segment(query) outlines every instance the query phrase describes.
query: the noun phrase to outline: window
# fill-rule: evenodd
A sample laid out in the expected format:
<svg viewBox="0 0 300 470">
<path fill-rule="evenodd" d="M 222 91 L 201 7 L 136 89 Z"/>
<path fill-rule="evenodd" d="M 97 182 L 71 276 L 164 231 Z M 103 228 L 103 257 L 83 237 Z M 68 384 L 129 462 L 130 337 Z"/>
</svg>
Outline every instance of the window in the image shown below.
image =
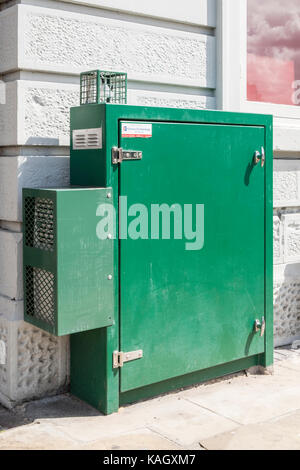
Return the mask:
<svg viewBox="0 0 300 470">
<path fill-rule="evenodd" d="M 295 0 L 248 0 L 248 28 L 247 61 L 248 65 L 247 76 L 247 100 L 251 101 L 289 105 L 300 106 L 300 0 Z"/>
</svg>

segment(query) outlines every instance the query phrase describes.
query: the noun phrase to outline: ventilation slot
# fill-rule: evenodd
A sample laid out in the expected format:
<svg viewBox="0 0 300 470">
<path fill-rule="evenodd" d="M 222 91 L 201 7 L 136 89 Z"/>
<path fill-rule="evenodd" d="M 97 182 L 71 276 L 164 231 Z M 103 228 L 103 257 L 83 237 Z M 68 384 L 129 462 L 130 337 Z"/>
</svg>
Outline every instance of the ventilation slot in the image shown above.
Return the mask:
<svg viewBox="0 0 300 470">
<path fill-rule="evenodd" d="M 55 305 L 54 282 L 54 274 L 42 269 L 29 266 L 26 266 L 25 276 L 26 290 L 26 314 L 43 321 L 52 326 L 55 324 Z"/>
<path fill-rule="evenodd" d="M 73 150 L 92 149 L 102 149 L 102 128 L 97 128 L 95 129 L 73 130 Z"/>
<path fill-rule="evenodd" d="M 29 197 L 25 199 L 25 244 L 30 247 L 48 251 L 54 251 L 54 202 L 50 199 Z"/>
<path fill-rule="evenodd" d="M 86 134 L 77 134 L 75 135 L 74 144 L 74 148 L 78 148 L 78 149 L 82 148 L 86 148 L 87 144 L 86 143 Z"/>
<path fill-rule="evenodd" d="M 99 148 L 100 143 L 99 139 L 99 135 L 95 133 L 91 133 L 89 134 L 88 135 L 88 139 L 87 146 L 90 147 L 94 147 Z"/>
</svg>

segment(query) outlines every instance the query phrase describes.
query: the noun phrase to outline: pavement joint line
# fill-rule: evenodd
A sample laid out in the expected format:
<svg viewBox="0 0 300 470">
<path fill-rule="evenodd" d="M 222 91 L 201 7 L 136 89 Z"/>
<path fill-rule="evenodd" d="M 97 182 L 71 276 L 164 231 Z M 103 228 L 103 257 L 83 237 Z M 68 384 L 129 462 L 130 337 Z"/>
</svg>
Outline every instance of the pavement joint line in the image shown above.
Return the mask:
<svg viewBox="0 0 300 470">
<path fill-rule="evenodd" d="M 162 437 L 167 440 L 171 443 L 176 445 L 182 448 L 184 447 L 179 442 L 175 441 L 172 439 L 166 436 L 157 430 L 152 428 L 151 425 L 146 425 L 145 429 L 146 429 Z"/>
<path fill-rule="evenodd" d="M 262 420 L 261 424 L 265 424 L 269 422 L 271 423 L 280 419 L 285 418 L 283 417 L 288 417 L 298 412 L 300 412 L 300 408 L 298 409 L 292 410 L 275 417 L 270 418 L 269 420 L 263 421 Z"/>
<path fill-rule="evenodd" d="M 300 350 L 299 348 L 297 349 L 292 349 L 280 351 L 281 350 L 276 350 L 275 349 L 274 354 L 280 354 L 286 357 L 290 357 L 295 354 L 298 355 L 300 355 Z"/>
<path fill-rule="evenodd" d="M 82 441 L 77 439 L 72 436 L 71 436 L 66 432 L 62 429 L 59 429 L 59 430 L 62 434 L 64 436 L 69 439 L 71 439 L 74 443 L 76 446 L 77 444 L 79 445 L 87 441 Z M 34 423 L 36 422 L 30 424 L 33 424 L 31 425 L 37 424 L 35 425 L 39 425 L 44 424 L 40 422 Z M 49 423 L 45 423 L 49 426 L 56 426 L 51 422 Z"/>
<path fill-rule="evenodd" d="M 227 416 L 217 412 L 216 411 L 199 404 L 200 403 L 195 402 L 192 400 L 188 398 L 182 398 L 185 400 L 201 408 L 211 412 L 219 417 L 225 418 L 231 421 L 239 426 L 243 426 L 243 423 L 241 423 Z"/>
<path fill-rule="evenodd" d="M 141 426 L 132 428 L 125 431 L 120 432 L 112 433 L 108 436 L 105 434 L 100 434 L 98 435 L 100 436 L 95 439 L 87 440 L 79 440 L 75 438 L 71 435 L 69 434 L 67 429 L 63 429 L 61 424 L 57 424 L 50 422 L 52 423 L 48 423 L 58 428 L 62 432 L 69 438 L 80 444 L 85 443 L 87 444 L 96 442 L 100 439 L 111 439 L 116 438 L 120 436 L 124 436 L 134 432 L 146 429 L 146 426 Z"/>
<path fill-rule="evenodd" d="M 209 411 L 211 411 L 217 415 L 232 421 L 240 426 L 244 427 L 247 426 L 259 424 L 265 424 L 274 420 L 276 420 L 289 415 L 298 411 L 300 412 L 300 408 L 298 408 L 292 409 L 284 413 L 279 415 L 273 416 L 264 420 L 259 421 L 255 422 L 244 423 L 240 423 L 225 415 L 222 415 L 217 413 L 210 409 L 198 404 L 194 402 L 191 402 Z M 191 400 L 186 399 L 189 401 Z"/>
<path fill-rule="evenodd" d="M 277 349 L 279 350 L 274 350 L 274 355 L 278 354 L 286 357 L 286 356 L 290 353 L 285 350 L 281 350 Z"/>
<path fill-rule="evenodd" d="M 84 443 L 87 444 L 92 444 L 97 442 L 102 439 L 107 439 L 108 441 L 111 439 L 117 438 L 122 436 L 126 436 L 134 432 L 139 431 L 143 431 L 148 428 L 145 427 L 145 426 L 129 430 L 125 432 L 122 432 L 118 434 L 114 434 L 109 436 L 99 436 L 98 438 L 87 441 L 76 441 L 80 444 Z"/>
<path fill-rule="evenodd" d="M 288 356 L 281 354 L 277 354 L 279 355 L 274 356 L 274 362 L 279 362 L 287 359 L 285 358 Z"/>
<path fill-rule="evenodd" d="M 272 417 L 265 420 L 260 421 L 243 425 L 244 426 L 246 426 L 258 424 L 264 424 L 271 423 L 276 420 L 283 418 L 295 413 L 296 412 L 300 411 L 300 410 L 298 407 L 297 409 L 293 409 L 288 411 L 285 413 L 275 416 Z"/>
<path fill-rule="evenodd" d="M 289 365 L 284 365 L 278 364 L 278 367 L 284 368 L 294 372 L 299 372 L 299 369 L 294 368 L 287 366 Z"/>
</svg>

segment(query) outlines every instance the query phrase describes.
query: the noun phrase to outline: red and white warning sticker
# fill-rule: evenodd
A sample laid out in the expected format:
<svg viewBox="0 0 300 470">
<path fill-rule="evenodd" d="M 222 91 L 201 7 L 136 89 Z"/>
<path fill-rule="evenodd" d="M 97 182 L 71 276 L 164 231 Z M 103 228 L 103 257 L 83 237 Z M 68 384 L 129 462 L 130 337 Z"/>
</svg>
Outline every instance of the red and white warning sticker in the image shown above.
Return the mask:
<svg viewBox="0 0 300 470">
<path fill-rule="evenodd" d="M 152 136 L 152 124 L 144 123 L 122 123 L 122 137 L 131 138 L 151 138 Z"/>
</svg>

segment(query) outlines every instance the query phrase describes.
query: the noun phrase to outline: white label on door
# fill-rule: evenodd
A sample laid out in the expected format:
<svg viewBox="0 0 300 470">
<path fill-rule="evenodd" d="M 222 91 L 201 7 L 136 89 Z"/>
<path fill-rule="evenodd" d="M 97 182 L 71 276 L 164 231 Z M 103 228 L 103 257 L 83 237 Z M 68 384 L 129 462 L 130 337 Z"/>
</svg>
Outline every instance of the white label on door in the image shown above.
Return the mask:
<svg viewBox="0 0 300 470">
<path fill-rule="evenodd" d="M 142 123 L 123 123 L 122 126 L 122 137 L 133 138 L 148 138 L 152 137 L 152 124 Z"/>
</svg>

